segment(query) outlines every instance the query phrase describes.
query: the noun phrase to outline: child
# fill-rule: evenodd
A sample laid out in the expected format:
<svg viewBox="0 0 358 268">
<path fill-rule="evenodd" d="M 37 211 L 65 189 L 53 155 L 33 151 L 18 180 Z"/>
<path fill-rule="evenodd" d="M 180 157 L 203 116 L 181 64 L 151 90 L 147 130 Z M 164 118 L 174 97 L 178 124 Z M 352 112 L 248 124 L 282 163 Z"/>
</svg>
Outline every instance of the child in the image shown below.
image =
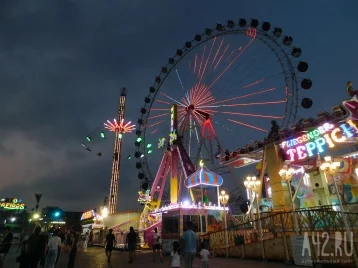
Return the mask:
<svg viewBox="0 0 358 268">
<path fill-rule="evenodd" d="M 205 248 L 205 244 L 203 242 L 201 245 L 201 249 L 200 254 L 202 261 L 202 268 L 208 268 L 209 266 L 208 267 L 210 252 Z"/>
<path fill-rule="evenodd" d="M 172 257 L 170 262 L 170 266 L 168 267 L 175 268 L 180 268 L 180 247 L 179 242 L 175 241 L 172 245 L 173 245 L 173 251 L 171 253 L 171 257 Z"/>
</svg>

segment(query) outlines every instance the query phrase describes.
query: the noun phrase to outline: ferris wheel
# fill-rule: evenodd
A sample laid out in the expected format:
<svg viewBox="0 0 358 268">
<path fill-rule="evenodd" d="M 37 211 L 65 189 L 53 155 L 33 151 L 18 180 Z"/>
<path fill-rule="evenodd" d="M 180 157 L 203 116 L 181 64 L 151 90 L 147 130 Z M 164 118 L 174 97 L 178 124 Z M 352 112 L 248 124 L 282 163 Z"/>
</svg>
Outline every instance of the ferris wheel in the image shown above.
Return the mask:
<svg viewBox="0 0 358 268">
<path fill-rule="evenodd" d="M 293 45 L 293 37 L 283 34 L 283 30 L 277 27 L 273 28 L 269 22 L 260 22 L 256 20 L 240 19 L 236 22 L 230 19 L 224 24 L 217 24 L 215 28 L 208 28 L 201 34 L 196 34 L 193 40 L 184 43 L 161 69 L 160 73 L 155 77 L 153 85 L 149 87 L 148 93 L 141 108 L 136 133 L 136 167 L 139 171 L 138 179 L 153 180 L 161 158 L 153 156 L 158 152 L 155 147 L 166 150 L 171 138 L 169 134 L 179 136 L 193 164 L 204 158 L 212 160 L 226 148 L 239 147 L 257 140 L 262 141 L 268 134 L 272 123 L 276 123 L 282 128 L 288 127 L 295 123 L 298 107 L 309 109 L 312 105 L 312 99 L 301 97 L 303 91 L 311 88 L 312 81 L 302 75 L 308 70 L 308 63 L 300 60 L 302 49 Z M 173 105 L 178 109 L 178 124 L 177 133 L 171 132 Z M 209 118 L 210 126 L 206 125 Z M 204 134 L 209 128 L 209 134 Z"/>
</svg>

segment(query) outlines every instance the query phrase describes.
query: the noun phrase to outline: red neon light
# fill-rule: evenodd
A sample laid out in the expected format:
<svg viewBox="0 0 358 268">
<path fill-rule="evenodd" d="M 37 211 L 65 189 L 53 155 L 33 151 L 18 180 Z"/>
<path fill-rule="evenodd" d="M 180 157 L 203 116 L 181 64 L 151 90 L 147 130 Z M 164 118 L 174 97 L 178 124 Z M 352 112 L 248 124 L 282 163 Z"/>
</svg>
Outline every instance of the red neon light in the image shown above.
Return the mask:
<svg viewBox="0 0 358 268">
<path fill-rule="evenodd" d="M 259 80 L 250 84 L 247 85 L 242 88 L 244 89 L 250 87 L 259 83 L 263 82 L 265 79 L 260 79 L 262 80 Z"/>
<path fill-rule="evenodd" d="M 231 66 L 242 54 L 251 44 L 251 43 L 256 39 L 252 38 L 249 43 L 245 46 L 245 48 L 240 51 L 240 52 L 231 62 L 221 73 L 212 83 L 208 88 L 209 90 L 220 78 Z"/>
<path fill-rule="evenodd" d="M 212 103 L 211 104 L 211 105 L 215 105 L 220 103 L 227 102 L 233 100 L 239 99 L 251 96 L 267 92 L 269 92 L 277 89 L 275 88 L 271 88 L 269 89 L 263 90 L 261 91 L 248 94 L 241 96 L 236 97 L 224 100 Z M 227 106 L 226 104 L 225 106 Z"/>
<path fill-rule="evenodd" d="M 234 120 L 230 119 L 227 119 L 227 120 L 241 125 L 252 128 L 258 130 L 265 132 L 269 132 L 267 130 L 257 127 L 247 124 Z"/>
<path fill-rule="evenodd" d="M 206 44 L 205 43 L 204 48 L 201 59 L 200 64 L 199 70 L 198 73 L 198 80 L 200 78 L 200 74 L 201 70 L 204 57 L 206 48 Z"/>
<path fill-rule="evenodd" d="M 211 67 L 213 65 L 218 54 L 224 41 L 224 40 L 223 38 L 220 44 L 218 49 L 217 50 L 215 55 L 211 64 Z"/>
<path fill-rule="evenodd" d="M 283 116 L 274 116 L 268 115 L 254 114 L 246 113 L 230 112 L 220 112 L 218 113 L 229 114 L 245 116 L 257 117 L 266 118 L 278 119 L 282 119 L 285 117 Z"/>
<path fill-rule="evenodd" d="M 166 120 L 162 120 L 160 121 L 148 126 L 148 127 L 152 127 L 157 125 L 165 121 Z"/>
<path fill-rule="evenodd" d="M 171 105 L 171 103 L 159 100 L 154 100 L 157 102 Z"/>
<path fill-rule="evenodd" d="M 236 104 L 222 105 L 226 107 L 243 106 L 260 105 L 272 104 L 276 104 L 283 103 L 287 102 L 287 97 L 286 100 L 279 101 L 275 101 L 261 102 L 246 103 Z"/>
<path fill-rule="evenodd" d="M 164 113 L 166 114 L 162 114 L 154 116 L 148 117 L 148 119 L 146 120 L 148 120 L 160 117 L 168 115 L 170 115 L 170 113 Z"/>
<path fill-rule="evenodd" d="M 215 70 L 221 61 L 223 57 L 228 49 L 230 45 L 228 44 L 225 49 L 218 61 L 215 66 L 214 69 Z"/>
<path fill-rule="evenodd" d="M 200 82 L 201 81 L 204 75 L 209 59 L 214 45 L 216 40 L 216 36 L 214 39 L 208 55 L 204 68 L 204 69 L 200 78 Z"/>
</svg>

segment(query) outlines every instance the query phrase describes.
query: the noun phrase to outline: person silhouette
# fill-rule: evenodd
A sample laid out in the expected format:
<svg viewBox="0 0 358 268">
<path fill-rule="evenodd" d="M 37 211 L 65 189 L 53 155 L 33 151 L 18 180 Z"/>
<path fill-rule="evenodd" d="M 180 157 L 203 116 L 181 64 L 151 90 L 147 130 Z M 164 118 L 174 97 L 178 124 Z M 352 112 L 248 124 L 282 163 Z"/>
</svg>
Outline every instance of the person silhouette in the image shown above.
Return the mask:
<svg viewBox="0 0 358 268">
<path fill-rule="evenodd" d="M 353 83 L 352 81 L 348 81 L 346 87 L 347 92 L 350 97 L 354 97 L 354 96 L 358 97 L 358 90 L 355 90 L 353 87 Z"/>
<path fill-rule="evenodd" d="M 278 135 L 278 133 L 280 128 L 277 122 L 278 121 L 272 120 L 271 123 L 271 129 L 268 135 L 268 138 L 274 137 L 274 136 Z"/>
</svg>

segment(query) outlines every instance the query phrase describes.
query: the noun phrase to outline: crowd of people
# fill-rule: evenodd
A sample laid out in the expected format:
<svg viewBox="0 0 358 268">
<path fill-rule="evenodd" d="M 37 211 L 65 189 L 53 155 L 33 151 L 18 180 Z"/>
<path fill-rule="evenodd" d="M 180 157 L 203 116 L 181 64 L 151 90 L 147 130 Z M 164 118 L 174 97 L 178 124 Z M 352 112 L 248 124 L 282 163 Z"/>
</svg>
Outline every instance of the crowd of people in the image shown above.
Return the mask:
<svg viewBox="0 0 358 268">
<path fill-rule="evenodd" d="M 21 240 L 18 250 L 19 254 L 16 261 L 19 262 L 19 268 L 36 268 L 39 266 L 45 268 L 56 268 L 58 262 L 62 252 L 69 252 L 68 263 L 68 268 L 74 268 L 76 255 L 78 250 L 87 251 L 87 247 L 89 234 L 87 233 L 81 235 L 74 232 L 68 232 L 60 234 L 59 230 L 52 230 L 52 232 L 42 232 L 41 227 L 36 227 L 33 233 L 24 235 Z M 173 242 L 172 247 L 171 255 L 169 266 L 173 268 L 180 268 L 183 260 L 185 268 L 192 268 L 193 263 L 196 256 L 201 256 L 202 268 L 207 268 L 209 260 L 210 254 L 204 243 L 200 244 L 198 236 L 193 230 L 193 224 L 190 222 L 186 222 L 186 230 L 183 234 L 181 242 Z M 131 226 L 127 235 L 129 263 L 132 263 L 136 258 L 136 252 L 138 235 Z M 153 247 L 153 261 L 154 263 L 158 254 L 161 262 L 164 262 L 162 251 L 162 239 L 156 227 L 154 231 L 152 247 Z M 111 228 L 109 229 L 104 245 L 108 263 L 111 263 L 112 252 L 116 244 L 116 239 Z M 13 235 L 9 227 L 6 227 L 4 235 L 0 245 L 0 254 L 6 255 L 9 251 L 12 245 Z M 201 247 L 199 254 L 197 250 L 199 246 Z"/>
<path fill-rule="evenodd" d="M 69 252 L 68 268 L 73 268 L 78 248 L 78 244 L 80 243 L 80 235 L 73 231 L 60 234 L 59 230 L 51 230 L 51 232 L 42 232 L 41 227 L 36 227 L 33 233 L 24 234 L 21 238 L 17 251 L 19 255 L 16 260 L 19 264 L 19 268 L 36 268 L 39 266 L 43 268 L 56 268 L 58 262 L 62 251 Z M 9 226 L 4 228 L 5 233 L 0 245 L 0 253 L 2 256 L 2 261 L 5 259 L 12 246 L 13 235 Z"/>
</svg>

